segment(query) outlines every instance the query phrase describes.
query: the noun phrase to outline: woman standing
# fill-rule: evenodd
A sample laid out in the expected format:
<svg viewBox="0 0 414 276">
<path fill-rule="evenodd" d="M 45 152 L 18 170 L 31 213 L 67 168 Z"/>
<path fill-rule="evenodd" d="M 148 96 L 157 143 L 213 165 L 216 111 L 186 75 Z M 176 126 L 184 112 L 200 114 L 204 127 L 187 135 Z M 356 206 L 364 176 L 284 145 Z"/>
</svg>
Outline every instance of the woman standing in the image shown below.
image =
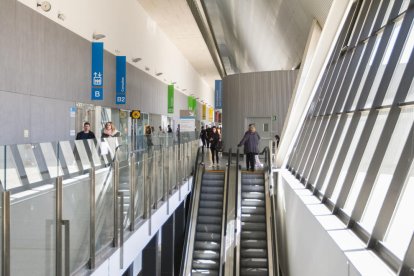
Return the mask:
<svg viewBox="0 0 414 276">
<path fill-rule="evenodd" d="M 255 157 L 259 152 L 258 146 L 259 144 L 260 137 L 256 131 L 255 125 L 250 123 L 249 128 L 249 129 L 245 134 L 243 138 L 238 145 L 238 147 L 244 145 L 244 152 L 246 155 L 246 169 L 249 170 L 254 171 L 255 167 Z"/>
</svg>

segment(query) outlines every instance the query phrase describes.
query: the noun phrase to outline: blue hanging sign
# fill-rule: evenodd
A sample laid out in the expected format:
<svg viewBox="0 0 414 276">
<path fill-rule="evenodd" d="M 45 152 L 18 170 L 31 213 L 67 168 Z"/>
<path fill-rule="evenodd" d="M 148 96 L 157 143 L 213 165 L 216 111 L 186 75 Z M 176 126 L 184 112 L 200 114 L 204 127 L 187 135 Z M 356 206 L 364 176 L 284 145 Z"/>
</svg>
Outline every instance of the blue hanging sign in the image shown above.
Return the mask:
<svg viewBox="0 0 414 276">
<path fill-rule="evenodd" d="M 103 100 L 103 77 L 104 51 L 103 53 L 104 46 L 102 42 L 92 42 L 92 71 L 91 82 L 92 86 L 91 93 L 91 100 Z"/>
<path fill-rule="evenodd" d="M 126 104 L 126 56 L 117 56 L 116 59 L 116 104 Z"/>
<path fill-rule="evenodd" d="M 222 109 L 222 80 L 215 80 L 215 109 Z"/>
</svg>

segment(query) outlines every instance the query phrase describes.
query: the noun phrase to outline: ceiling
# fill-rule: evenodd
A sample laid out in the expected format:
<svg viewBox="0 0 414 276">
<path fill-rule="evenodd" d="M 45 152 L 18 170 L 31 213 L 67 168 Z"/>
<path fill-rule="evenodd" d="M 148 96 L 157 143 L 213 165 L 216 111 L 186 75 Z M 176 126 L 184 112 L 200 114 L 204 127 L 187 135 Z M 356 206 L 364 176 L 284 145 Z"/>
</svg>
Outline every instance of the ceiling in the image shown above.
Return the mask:
<svg viewBox="0 0 414 276">
<path fill-rule="evenodd" d="M 199 4 L 199 9 L 204 9 L 204 14 L 207 15 L 226 74 L 276 70 L 288 70 L 296 67 L 300 64 L 301 60 L 312 21 L 315 18 L 323 28 L 332 0 L 191 0 Z M 189 61 L 195 69 L 210 86 L 214 88 L 214 79 L 221 79 L 218 71 L 186 0 L 137 0 L 158 25 Z"/>
</svg>

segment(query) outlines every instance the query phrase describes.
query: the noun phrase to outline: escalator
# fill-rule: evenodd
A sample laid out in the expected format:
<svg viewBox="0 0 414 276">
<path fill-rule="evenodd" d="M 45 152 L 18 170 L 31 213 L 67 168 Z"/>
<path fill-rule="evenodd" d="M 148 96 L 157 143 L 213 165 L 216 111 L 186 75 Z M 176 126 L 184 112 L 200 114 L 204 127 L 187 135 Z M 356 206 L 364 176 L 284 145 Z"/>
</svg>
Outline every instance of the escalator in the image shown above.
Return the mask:
<svg viewBox="0 0 414 276">
<path fill-rule="evenodd" d="M 268 264 L 267 226 L 266 223 L 266 209 L 265 186 L 264 172 L 259 172 L 255 173 L 251 172 L 242 172 L 241 177 L 241 231 L 240 254 L 240 276 L 248 276 L 252 275 L 256 276 L 269 275 Z"/>
<path fill-rule="evenodd" d="M 185 244 L 180 275 L 186 276 L 190 275 L 194 276 L 201 275 L 223 275 L 223 271 L 222 261 L 224 249 L 224 233 L 225 215 L 227 195 L 227 170 L 206 170 L 202 161 L 201 161 L 193 178 L 193 190 L 191 196 L 190 209 L 190 213 L 188 217 Z M 197 159 L 201 156 L 197 155 Z"/>
<path fill-rule="evenodd" d="M 225 177 L 224 171 L 220 171 L 218 172 L 204 172 L 202 180 L 201 191 L 196 228 L 192 265 L 192 275 L 220 275 L 220 266 L 221 246 L 222 228 L 224 183 Z"/>
</svg>

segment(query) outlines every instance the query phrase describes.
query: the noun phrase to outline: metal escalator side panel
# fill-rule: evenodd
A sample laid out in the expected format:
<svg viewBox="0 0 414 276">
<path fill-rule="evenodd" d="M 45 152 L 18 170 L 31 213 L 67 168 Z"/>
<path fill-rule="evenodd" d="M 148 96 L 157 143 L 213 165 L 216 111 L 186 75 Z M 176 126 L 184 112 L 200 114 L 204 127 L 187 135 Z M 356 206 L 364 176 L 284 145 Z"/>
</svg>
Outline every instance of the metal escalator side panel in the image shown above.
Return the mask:
<svg viewBox="0 0 414 276">
<path fill-rule="evenodd" d="M 272 210 L 270 194 L 269 172 L 266 170 L 264 174 L 265 183 L 265 203 L 266 209 L 265 207 L 266 223 L 267 245 L 268 270 L 270 276 L 276 275 L 275 274 L 274 264 L 273 255 L 274 257 L 273 250 L 273 244 L 274 242 L 272 232 L 272 214 L 271 210 Z"/>
<path fill-rule="evenodd" d="M 196 174 L 195 186 L 193 189 L 194 193 L 193 198 L 191 209 L 191 217 L 188 234 L 186 242 L 186 248 L 184 249 L 186 253 L 183 257 L 185 261 L 184 260 L 184 265 L 181 269 L 180 276 L 186 276 L 191 275 L 194 247 L 195 242 L 197 221 L 201 191 L 201 185 L 204 173 L 204 166 L 200 164 L 197 169 L 198 170 Z"/>
<path fill-rule="evenodd" d="M 237 184 L 236 199 L 236 206 L 235 237 L 235 260 L 234 271 L 233 275 L 240 275 L 240 256 L 241 234 L 241 214 L 242 204 L 241 206 L 242 200 L 242 191 L 241 186 L 242 178 L 241 169 L 237 167 L 237 181 L 236 186 Z"/>
<path fill-rule="evenodd" d="M 225 255 L 226 239 L 226 235 L 225 231 L 226 227 L 225 225 L 227 224 L 226 217 L 227 207 L 226 209 L 227 203 L 227 196 L 228 188 L 227 190 L 228 184 L 228 180 L 229 168 L 228 165 L 224 173 L 223 198 L 222 218 L 221 229 L 221 240 L 220 261 L 220 266 L 219 275 L 223 275 L 224 271 L 224 269 L 223 265 L 225 262 Z"/>
</svg>

